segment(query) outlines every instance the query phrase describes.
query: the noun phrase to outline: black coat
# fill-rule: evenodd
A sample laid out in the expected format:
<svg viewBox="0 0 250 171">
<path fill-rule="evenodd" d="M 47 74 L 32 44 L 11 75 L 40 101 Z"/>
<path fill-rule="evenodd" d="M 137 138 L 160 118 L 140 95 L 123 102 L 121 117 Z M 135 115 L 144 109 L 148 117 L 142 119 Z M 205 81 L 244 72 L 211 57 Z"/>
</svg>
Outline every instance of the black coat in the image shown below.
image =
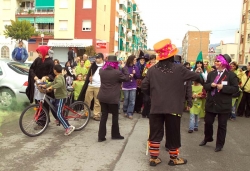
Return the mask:
<svg viewBox="0 0 250 171">
<path fill-rule="evenodd" d="M 105 70 L 101 69 L 99 70 L 101 81 L 101 86 L 97 97 L 99 100 L 101 102 L 109 104 L 118 104 L 120 100 L 120 91 L 122 82 L 128 81 L 130 80 L 129 75 L 129 73 L 127 67 L 122 68 L 122 72 L 116 69 L 114 69 L 111 67 L 107 67 Z"/>
<path fill-rule="evenodd" d="M 184 103 L 183 103 L 185 96 L 184 82 L 191 80 L 203 83 L 203 79 L 196 73 L 186 69 L 184 66 L 177 64 L 173 67 L 173 73 L 165 73 L 158 69 L 157 64 L 149 68 L 146 76 L 142 82 L 141 88 L 143 92 L 148 94 L 151 98 L 151 107 L 150 114 L 168 114 L 173 113 L 178 114 L 182 114 L 184 106 Z"/>
<path fill-rule="evenodd" d="M 216 90 L 214 96 L 211 95 L 211 91 L 212 91 L 216 88 L 211 87 L 211 85 L 214 81 L 218 73 L 215 69 L 214 71 L 209 72 L 206 83 L 204 84 L 204 88 L 207 92 L 207 95 L 205 109 L 206 112 L 217 113 L 231 113 L 232 107 L 232 94 L 236 93 L 239 90 L 238 85 L 238 79 L 235 73 L 230 71 L 225 70 L 223 74 L 221 76 L 217 83 L 222 83 L 222 81 L 228 82 L 227 83 L 227 85 L 223 85 L 223 87 L 220 91 Z"/>
<path fill-rule="evenodd" d="M 90 82 L 89 79 L 91 75 L 93 76 L 96 71 L 98 67 L 96 63 L 94 62 L 91 66 L 86 77 L 86 79 L 82 89 L 79 95 L 78 100 L 79 101 L 84 101 L 85 99 L 85 97 L 86 91 Z"/>
<path fill-rule="evenodd" d="M 46 58 L 44 62 L 42 62 L 42 59 L 38 57 L 33 61 L 33 62 L 31 66 L 30 66 L 28 78 L 28 86 L 26 89 L 26 94 L 31 103 L 33 103 L 34 97 L 34 82 L 35 84 L 34 77 L 37 76 L 39 80 L 40 79 L 44 76 L 48 76 L 49 77 L 49 81 L 53 81 L 55 76 L 53 70 L 54 63 L 52 59 L 50 58 Z M 54 97 L 53 92 L 47 94 L 50 95 L 48 96 Z"/>
</svg>

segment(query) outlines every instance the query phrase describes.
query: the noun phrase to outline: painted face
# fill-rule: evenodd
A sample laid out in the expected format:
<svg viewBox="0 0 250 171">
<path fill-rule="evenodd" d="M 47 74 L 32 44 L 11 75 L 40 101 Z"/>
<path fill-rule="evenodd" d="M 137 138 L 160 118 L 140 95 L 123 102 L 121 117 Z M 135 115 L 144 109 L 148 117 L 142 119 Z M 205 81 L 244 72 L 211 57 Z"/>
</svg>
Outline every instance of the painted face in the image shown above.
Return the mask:
<svg viewBox="0 0 250 171">
<path fill-rule="evenodd" d="M 197 65 L 197 68 L 202 67 L 202 63 L 197 63 L 196 67 Z"/>
<path fill-rule="evenodd" d="M 219 60 L 215 60 L 215 65 L 216 69 L 221 69 L 222 67 L 222 65 L 220 61 Z"/>
<path fill-rule="evenodd" d="M 145 62 L 145 59 L 140 59 L 140 63 L 142 66 Z"/>
</svg>

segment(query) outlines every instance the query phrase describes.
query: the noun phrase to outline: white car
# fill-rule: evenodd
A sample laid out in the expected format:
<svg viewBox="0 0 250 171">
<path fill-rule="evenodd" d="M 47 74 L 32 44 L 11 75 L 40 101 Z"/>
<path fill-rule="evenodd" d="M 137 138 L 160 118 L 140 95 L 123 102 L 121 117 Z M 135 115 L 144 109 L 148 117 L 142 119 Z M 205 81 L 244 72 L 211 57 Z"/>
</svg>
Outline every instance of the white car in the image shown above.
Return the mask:
<svg viewBox="0 0 250 171">
<path fill-rule="evenodd" d="M 25 103 L 29 103 L 28 97 L 26 96 L 25 92 L 28 85 L 28 79 L 29 67 L 21 63 L 3 59 L 0 59 L 0 109 L 2 109 L 13 108 L 17 106 L 16 104 Z"/>
</svg>

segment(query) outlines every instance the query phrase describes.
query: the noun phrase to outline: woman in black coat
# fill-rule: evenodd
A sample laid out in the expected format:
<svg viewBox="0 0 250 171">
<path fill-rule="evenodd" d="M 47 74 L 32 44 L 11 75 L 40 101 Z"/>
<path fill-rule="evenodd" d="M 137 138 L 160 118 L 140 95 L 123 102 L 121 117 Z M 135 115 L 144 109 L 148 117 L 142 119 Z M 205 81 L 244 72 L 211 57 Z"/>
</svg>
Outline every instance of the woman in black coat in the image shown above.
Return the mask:
<svg viewBox="0 0 250 171">
<path fill-rule="evenodd" d="M 118 64 L 117 57 L 115 56 L 108 56 L 108 59 L 102 69 L 99 70 L 101 81 L 101 86 L 97 97 L 99 100 L 101 106 L 101 110 L 102 114 L 100 123 L 99 127 L 98 138 L 98 142 L 101 142 L 106 140 L 105 135 L 106 137 L 106 124 L 108 116 L 108 113 L 112 113 L 112 126 L 111 133 L 112 139 L 124 139 L 124 137 L 120 135 L 118 119 L 118 105 L 120 97 L 120 91 L 121 83 L 125 81 L 129 81 L 129 74 L 127 69 L 124 64 L 121 65 L 122 69 L 122 72 L 118 70 Z"/>
</svg>

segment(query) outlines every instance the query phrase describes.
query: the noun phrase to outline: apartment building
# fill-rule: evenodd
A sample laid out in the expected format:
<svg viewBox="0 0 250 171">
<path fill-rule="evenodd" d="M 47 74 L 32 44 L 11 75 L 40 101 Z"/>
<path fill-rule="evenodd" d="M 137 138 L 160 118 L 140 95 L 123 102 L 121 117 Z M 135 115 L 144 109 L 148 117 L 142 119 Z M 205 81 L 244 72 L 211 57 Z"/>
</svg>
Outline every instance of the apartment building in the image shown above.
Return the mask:
<svg viewBox="0 0 250 171">
<path fill-rule="evenodd" d="M 106 56 L 110 53 L 120 52 L 119 55 L 125 57 L 138 50 L 147 48 L 147 34 L 146 27 L 139 15 L 135 1 L 127 0 L 0 0 L 0 1 L 3 6 L 0 6 L 0 25 L 9 25 L 11 20 L 27 20 L 35 27 L 36 32 L 26 44 L 29 54 L 31 60 L 37 57 L 35 50 L 40 45 L 47 45 L 53 47 L 54 53 L 54 58 L 57 58 L 61 61 L 66 61 L 69 49 L 73 48 L 78 56 L 84 54 L 86 46 L 93 46 L 97 53 L 102 53 Z M 0 40 L 0 49 L 3 41 L 7 47 L 8 53 L 7 57 L 11 58 L 10 54 L 16 43 L 16 42 L 4 38 Z M 4 28 L 0 30 L 0 38 L 3 33 Z M 6 47 L 3 54 L 7 53 Z"/>
<path fill-rule="evenodd" d="M 250 12 L 250 2 L 247 0 L 243 0 L 242 3 L 243 3 L 242 8 L 241 16 L 241 20 L 239 34 L 240 34 L 239 39 L 238 53 L 240 53 L 237 55 L 238 61 L 238 63 L 242 65 L 246 65 L 250 60 L 250 24 L 249 20 L 250 20 L 249 16 Z"/>
<path fill-rule="evenodd" d="M 199 52 L 202 51 L 203 57 L 203 59 L 205 59 L 209 56 L 208 52 L 210 41 L 210 31 L 188 31 L 185 35 L 182 41 L 182 57 L 184 61 L 193 62 L 195 62 Z"/>
<path fill-rule="evenodd" d="M 140 12 L 135 1 L 133 0 L 112 0 L 111 11 L 111 24 L 110 28 L 111 32 L 110 39 L 110 46 L 111 44 L 109 51 L 111 52 L 115 52 L 122 59 L 124 59 L 130 55 L 133 54 L 137 55 L 139 49 L 146 50 L 147 48 L 147 28 L 140 15 Z"/>
</svg>

